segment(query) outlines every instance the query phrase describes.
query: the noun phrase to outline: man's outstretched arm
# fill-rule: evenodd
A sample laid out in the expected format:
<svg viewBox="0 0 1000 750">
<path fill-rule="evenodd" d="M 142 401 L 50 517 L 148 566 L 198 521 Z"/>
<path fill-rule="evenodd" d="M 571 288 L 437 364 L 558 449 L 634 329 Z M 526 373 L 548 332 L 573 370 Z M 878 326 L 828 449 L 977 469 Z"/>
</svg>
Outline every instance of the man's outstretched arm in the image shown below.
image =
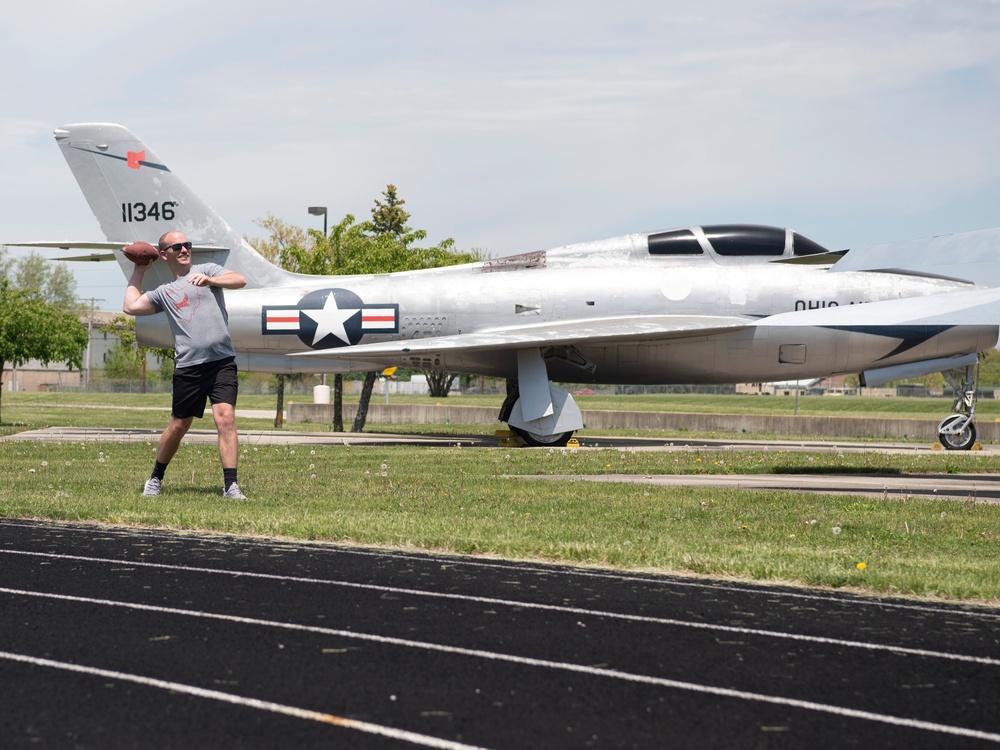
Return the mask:
<svg viewBox="0 0 1000 750">
<path fill-rule="evenodd" d="M 147 269 L 148 265 L 136 265 L 130 278 L 125 293 L 123 304 L 123 312 L 135 316 L 155 314 L 157 311 L 147 297 L 141 290 L 142 280 Z"/>
</svg>

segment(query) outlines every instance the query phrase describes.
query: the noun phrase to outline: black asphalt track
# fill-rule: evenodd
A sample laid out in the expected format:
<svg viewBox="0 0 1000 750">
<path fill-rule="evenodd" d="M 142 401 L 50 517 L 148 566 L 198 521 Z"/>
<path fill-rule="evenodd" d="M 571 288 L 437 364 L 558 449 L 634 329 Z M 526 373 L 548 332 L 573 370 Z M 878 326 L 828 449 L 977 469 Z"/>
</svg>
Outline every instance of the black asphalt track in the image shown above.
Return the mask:
<svg viewBox="0 0 1000 750">
<path fill-rule="evenodd" d="M 340 546 L 10 520 L 0 522 L 0 739 L 2 747 L 144 748 L 475 747 L 498 748 L 620 748 L 985 747 L 1000 744 L 1000 609 L 869 597 L 718 581 Z"/>
</svg>

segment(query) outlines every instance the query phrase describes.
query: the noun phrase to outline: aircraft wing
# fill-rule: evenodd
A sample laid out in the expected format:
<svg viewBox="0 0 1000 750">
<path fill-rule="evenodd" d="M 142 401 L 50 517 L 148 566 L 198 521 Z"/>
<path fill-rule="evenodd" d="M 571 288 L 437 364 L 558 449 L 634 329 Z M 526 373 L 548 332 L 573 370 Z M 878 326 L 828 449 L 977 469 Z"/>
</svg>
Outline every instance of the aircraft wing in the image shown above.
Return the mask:
<svg viewBox="0 0 1000 750">
<path fill-rule="evenodd" d="M 863 304 L 828 307 L 820 309 L 781 313 L 759 319 L 757 325 L 784 326 L 844 327 L 873 329 L 881 328 L 886 330 L 901 326 L 978 326 L 997 325 L 1000 320 L 1000 287 L 872 302 Z"/>
<path fill-rule="evenodd" d="M 472 333 L 365 344 L 335 350 L 336 358 L 368 360 L 375 358 L 389 358 L 422 353 L 519 349 L 524 347 L 570 345 L 578 343 L 597 344 L 604 342 L 625 343 L 631 340 L 658 340 L 698 336 L 743 329 L 754 326 L 754 319 L 734 316 L 631 315 L 627 316 L 582 320 L 575 320 L 480 330 Z M 290 356 L 331 356 L 329 349 L 297 353 Z"/>
<path fill-rule="evenodd" d="M 108 261 L 115 260 L 115 256 L 109 251 L 119 250 L 134 240 L 130 239 L 119 242 L 82 241 L 46 241 L 16 242 L 2 243 L 6 246 L 15 247 L 42 248 L 68 250 L 81 250 L 90 251 L 89 255 L 58 258 L 58 260 L 69 261 Z M 225 248 L 207 245 L 196 245 L 192 248 L 192 252 L 212 252 L 229 249 Z"/>
</svg>

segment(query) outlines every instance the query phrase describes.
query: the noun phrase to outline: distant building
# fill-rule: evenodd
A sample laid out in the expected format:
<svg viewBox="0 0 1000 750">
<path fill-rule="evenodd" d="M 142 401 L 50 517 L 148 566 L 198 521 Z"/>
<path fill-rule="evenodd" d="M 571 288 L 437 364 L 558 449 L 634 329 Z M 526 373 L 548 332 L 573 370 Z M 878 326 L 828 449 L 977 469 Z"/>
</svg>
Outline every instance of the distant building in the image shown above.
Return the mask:
<svg viewBox="0 0 1000 750">
<path fill-rule="evenodd" d="M 15 369 L 8 362 L 2 374 L 2 388 L 6 391 L 50 391 L 86 387 L 89 375 L 93 375 L 94 371 L 103 371 L 108 355 L 118 344 L 118 339 L 111 333 L 102 332 L 101 328 L 113 323 L 115 318 L 124 315 L 119 312 L 96 311 L 86 312 L 79 314 L 79 319 L 90 327 L 90 342 L 83 359 L 83 371 L 71 371 L 66 364 L 53 362 L 46 366 L 36 361 L 30 361 Z M 150 370 L 158 369 L 159 363 L 155 357 L 149 356 L 146 368 Z"/>
</svg>

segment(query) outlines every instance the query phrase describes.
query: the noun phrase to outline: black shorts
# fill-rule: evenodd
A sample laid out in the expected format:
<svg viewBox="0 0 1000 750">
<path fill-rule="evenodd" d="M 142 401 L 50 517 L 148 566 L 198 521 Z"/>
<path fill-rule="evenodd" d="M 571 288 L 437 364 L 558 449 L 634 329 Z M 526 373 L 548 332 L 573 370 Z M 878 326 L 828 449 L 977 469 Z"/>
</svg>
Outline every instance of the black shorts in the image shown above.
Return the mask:
<svg viewBox="0 0 1000 750">
<path fill-rule="evenodd" d="M 185 419 L 190 417 L 203 418 L 206 407 L 206 399 L 210 400 L 212 404 L 221 403 L 236 405 L 238 386 L 237 369 L 234 356 L 226 359 L 175 369 L 173 380 L 172 415 L 179 419 Z"/>
</svg>

